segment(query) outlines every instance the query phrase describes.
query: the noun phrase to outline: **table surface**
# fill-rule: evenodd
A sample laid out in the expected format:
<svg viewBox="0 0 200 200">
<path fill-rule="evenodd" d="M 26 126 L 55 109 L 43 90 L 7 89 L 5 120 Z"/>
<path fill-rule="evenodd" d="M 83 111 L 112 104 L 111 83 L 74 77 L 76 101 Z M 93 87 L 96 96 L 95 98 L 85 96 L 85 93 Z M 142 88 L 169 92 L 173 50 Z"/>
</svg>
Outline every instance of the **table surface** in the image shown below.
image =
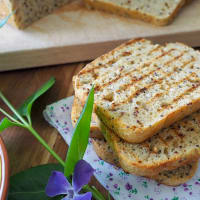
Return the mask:
<svg viewBox="0 0 200 200">
<path fill-rule="evenodd" d="M 5 72 L 0 73 L 0 89 L 3 93 L 14 106 L 17 107 L 46 81 L 53 76 L 56 78 L 56 83 L 47 93 L 40 97 L 33 107 L 32 112 L 32 118 L 34 127 L 51 147 L 58 153 L 62 159 L 65 159 L 67 148 L 66 144 L 58 132 L 44 120 L 42 113 L 46 106 L 63 98 L 73 95 L 72 80 L 73 75 L 77 73 L 87 63 L 78 63 L 74 64 L 71 64 L 41 68 L 34 69 Z M 57 162 L 29 132 L 19 127 L 13 127 L 4 131 L 1 135 L 6 145 L 10 163 L 10 174 L 12 175 L 28 168 L 42 164 L 51 163 L 55 163 Z M 96 186 L 103 194 L 107 194 L 105 190 L 93 176 L 91 184 Z M 0 107 L 1 107 L 7 110 L 6 106 L 0 100 Z M 3 116 L 0 113 L 0 120 Z"/>
<path fill-rule="evenodd" d="M 87 63 L 73 63 L 75 64 L 70 64 L 32 69 L 15 71 L 5 72 L 0 73 L 0 89 L 3 93 L 14 106 L 17 107 L 29 96 L 41 86 L 46 81 L 52 76 L 56 78 L 56 83 L 47 93 L 40 97 L 33 107 L 32 112 L 32 118 L 34 127 L 51 147 L 52 147 L 63 160 L 65 158 L 68 147 L 56 129 L 55 129 L 48 124 L 43 117 L 42 112 L 46 106 L 59 100 L 74 94 L 72 83 L 72 77 L 82 69 Z M 39 165 L 49 163 L 55 163 L 57 162 L 29 132 L 19 127 L 13 127 L 4 131 L 1 135 L 6 145 L 10 162 L 10 174 L 13 175 L 28 168 Z M 98 183 L 94 177 L 91 179 L 91 184 L 96 186 L 103 194 L 107 194 L 106 190 Z M 0 107 L 7 109 L 5 105 L 0 100 Z M 0 120 L 3 117 L 0 113 Z"/>
</svg>

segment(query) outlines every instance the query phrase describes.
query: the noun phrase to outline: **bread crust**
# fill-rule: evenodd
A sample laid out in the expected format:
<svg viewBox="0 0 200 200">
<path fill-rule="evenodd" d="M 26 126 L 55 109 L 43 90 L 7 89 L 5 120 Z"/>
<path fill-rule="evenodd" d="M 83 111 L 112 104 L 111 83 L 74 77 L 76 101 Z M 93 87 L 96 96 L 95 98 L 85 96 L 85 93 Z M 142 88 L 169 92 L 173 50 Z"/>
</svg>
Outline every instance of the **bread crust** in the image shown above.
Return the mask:
<svg viewBox="0 0 200 200">
<path fill-rule="evenodd" d="M 144 20 L 142 21 L 148 22 L 155 25 L 160 26 L 164 26 L 172 22 L 174 18 L 178 13 L 179 10 L 184 6 L 186 2 L 185 0 L 181 0 L 174 11 L 168 16 L 164 18 L 159 18 L 155 16 L 151 15 L 147 13 L 143 13 L 138 10 L 133 10 L 126 8 L 123 7 L 113 3 L 108 2 L 104 2 L 101 0 L 84 0 L 85 3 L 87 7 L 95 9 L 104 11 L 115 14 L 132 18 L 139 19 Z"/>
<path fill-rule="evenodd" d="M 74 101 L 72 107 L 71 118 L 73 127 L 75 127 L 77 122 L 79 118 L 83 108 L 80 103 L 78 99 L 79 98 L 74 97 Z M 98 123 L 99 123 L 97 118 L 94 112 L 92 115 L 92 119 L 90 129 L 90 137 L 93 138 L 99 138 L 103 139 L 103 136 L 99 128 Z"/>
<path fill-rule="evenodd" d="M 177 168 L 173 170 L 165 171 L 165 170 L 160 172 L 158 175 L 151 176 L 151 174 L 145 177 L 153 179 L 160 183 L 171 186 L 177 186 L 186 182 L 193 177 L 197 170 L 198 166 L 198 161 L 195 161 Z M 93 148 L 98 156 L 99 157 L 103 160 L 109 163 L 118 167 L 120 167 L 120 165 L 118 159 L 116 155 L 110 148 L 106 141 L 105 141 L 101 139 L 92 139 Z"/>
<path fill-rule="evenodd" d="M 119 148 L 118 142 L 121 142 L 121 139 L 117 136 L 102 123 L 101 124 L 101 130 L 109 144 L 118 157 L 120 165 L 124 170 L 125 171 L 131 174 L 133 174 L 141 176 L 149 176 L 150 173 L 153 177 L 157 175 L 161 172 L 165 170 L 173 170 L 186 164 L 197 160 L 200 158 L 200 149 L 193 148 L 192 150 L 188 151 L 182 155 L 175 155 L 170 158 L 171 159 L 166 159 L 162 161 L 154 163 L 149 164 L 131 160 L 128 157 L 126 152 L 123 148 Z"/>
<path fill-rule="evenodd" d="M 121 138 L 128 142 L 133 143 L 140 143 L 151 137 L 162 129 L 169 126 L 175 122 L 182 119 L 187 116 L 196 111 L 200 108 L 200 98 L 195 97 L 195 99 L 191 100 L 189 103 L 179 106 L 172 110 L 167 114 L 162 117 L 160 117 L 158 121 L 151 124 L 147 126 L 139 126 L 139 124 L 135 125 L 127 125 L 128 120 L 124 121 L 122 117 L 115 118 L 114 114 L 110 109 L 106 109 L 103 103 L 99 101 L 95 98 L 94 111 L 102 122 L 106 124 L 114 132 Z M 125 43 L 108 53 L 98 58 L 89 64 L 76 75 L 73 79 L 75 92 L 75 96 L 78 98 L 82 105 L 84 105 L 87 95 L 86 91 L 89 92 L 89 87 L 88 90 L 81 90 L 82 85 L 80 85 L 79 77 L 83 76 L 85 74 L 93 72 L 100 67 L 99 63 L 103 61 L 109 61 L 109 57 L 114 57 L 115 53 L 129 46 L 135 45 L 135 43 L 144 43 L 148 45 L 153 45 L 150 41 L 143 39 L 138 38 L 138 39 L 131 40 Z M 186 45 L 178 43 L 175 43 L 182 48 L 186 48 L 189 51 L 195 52 L 198 59 L 200 56 L 199 52 L 194 50 Z M 200 85 L 199 78 L 198 82 L 195 87 L 199 89 Z M 100 85 L 95 87 L 97 88 L 102 86 Z M 172 103 L 169 107 L 174 105 Z M 113 105 L 116 103 L 114 101 Z M 85 89 L 87 88 L 82 88 Z"/>
<path fill-rule="evenodd" d="M 9 21 L 10 24 L 20 29 L 24 29 L 36 21 L 47 15 L 51 13 L 57 8 L 69 2 L 69 0 L 52 1 L 46 0 L 39 1 L 27 0 L 3 0 L 4 4 L 5 2 L 6 11 L 9 15 L 12 12 L 14 12 Z"/>
<path fill-rule="evenodd" d="M 112 164 L 119 165 L 126 171 L 130 173 L 142 176 L 148 176 L 148 178 L 150 173 L 153 176 L 157 176 L 157 174 L 163 171 L 169 170 L 173 170 L 175 169 L 191 162 L 195 162 L 200 156 L 200 149 L 198 148 L 194 148 L 182 155 L 178 154 L 178 157 L 175 153 L 174 156 L 161 162 L 149 164 L 143 164 L 138 162 L 134 162 L 134 163 L 130 160 L 128 158 L 124 152 L 123 153 L 123 148 L 121 149 L 118 144 L 118 142 L 122 140 L 117 136 L 102 123 L 99 120 L 99 126 L 95 126 L 98 128 L 99 137 L 103 133 L 106 138 L 111 146 L 115 153 L 116 154 L 112 153 L 114 155 Z M 196 120 L 200 122 L 200 114 L 196 113 L 198 114 L 192 114 L 194 115 Z M 104 160 L 111 162 L 105 158 L 109 158 L 109 152 L 107 152 L 104 156 Z M 81 107 L 77 98 L 75 96 L 76 107 Z M 178 126 L 183 126 L 185 125 L 180 123 L 182 122 L 177 122 Z M 192 125 L 189 124 L 187 129 L 191 129 Z M 99 138 L 98 135 L 93 134 L 93 137 Z M 117 159 L 114 157 L 117 156 L 119 160 L 120 161 L 116 162 Z M 193 118 L 187 122 L 193 121 Z M 165 133 L 163 133 L 163 136 L 165 136 Z M 171 129 L 174 130 L 173 126 Z M 102 150 L 104 149 L 102 145 Z M 99 157 L 103 157 L 103 155 Z M 156 137 L 158 136 L 153 136 Z M 120 164 L 115 164 L 118 163 Z"/>
<path fill-rule="evenodd" d="M 200 98 L 199 98 L 194 101 L 188 105 L 186 105 L 181 107 L 177 110 L 171 113 L 161 120 L 149 127 L 139 128 L 131 127 L 127 127 L 127 125 L 123 123 L 124 122 L 119 119 L 115 120 L 106 120 L 110 118 L 110 113 L 109 115 L 108 111 L 97 105 L 95 107 L 95 111 L 97 115 L 103 123 L 107 124 L 108 127 L 114 127 L 113 131 L 121 138 L 128 142 L 133 143 L 140 143 L 151 137 L 156 133 L 157 133 L 164 128 L 168 127 L 172 124 L 182 119 L 186 116 L 188 116 L 196 111 L 200 109 Z"/>
</svg>

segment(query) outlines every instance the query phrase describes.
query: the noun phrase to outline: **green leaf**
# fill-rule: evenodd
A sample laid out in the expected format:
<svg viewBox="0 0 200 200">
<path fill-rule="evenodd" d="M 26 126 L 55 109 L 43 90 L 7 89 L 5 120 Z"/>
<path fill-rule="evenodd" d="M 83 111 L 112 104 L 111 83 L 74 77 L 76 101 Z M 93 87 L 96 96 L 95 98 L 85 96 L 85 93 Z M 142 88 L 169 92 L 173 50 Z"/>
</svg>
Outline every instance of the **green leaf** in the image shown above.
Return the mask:
<svg viewBox="0 0 200 200">
<path fill-rule="evenodd" d="M 108 200 L 111 200 L 111 197 L 109 192 L 108 195 Z"/>
<path fill-rule="evenodd" d="M 55 82 L 55 78 L 51 78 L 50 80 L 45 83 L 42 87 L 35 92 L 35 93 L 25 100 L 25 101 L 20 107 L 18 110 L 19 114 L 23 116 L 25 116 L 30 119 L 31 111 L 33 103 L 43 94 L 52 87 Z"/>
<path fill-rule="evenodd" d="M 11 121 L 7 118 L 5 116 L 5 119 L 4 117 L 0 123 L 0 132 L 1 132 L 10 127 L 14 126 L 18 126 L 20 125 Z"/>
<path fill-rule="evenodd" d="M 94 87 L 92 87 L 92 88 L 87 99 L 87 101 L 84 107 L 80 117 L 76 125 L 71 142 L 68 151 L 65 164 L 65 176 L 69 177 L 73 173 L 74 169 L 75 166 L 78 161 L 83 158 L 84 154 L 88 144 L 90 129 L 91 118 L 93 109 L 94 99 Z"/>
<path fill-rule="evenodd" d="M 61 199 L 61 197 L 51 198 L 47 197 L 45 193 L 45 188 L 52 171 L 54 170 L 61 171 L 63 172 L 63 168 L 61 165 L 57 164 L 46 164 L 48 165 L 43 165 L 28 169 L 28 170 L 19 173 L 15 175 L 10 178 L 10 186 L 8 196 L 8 200 L 47 200 L 51 199 L 54 200 Z"/>
</svg>

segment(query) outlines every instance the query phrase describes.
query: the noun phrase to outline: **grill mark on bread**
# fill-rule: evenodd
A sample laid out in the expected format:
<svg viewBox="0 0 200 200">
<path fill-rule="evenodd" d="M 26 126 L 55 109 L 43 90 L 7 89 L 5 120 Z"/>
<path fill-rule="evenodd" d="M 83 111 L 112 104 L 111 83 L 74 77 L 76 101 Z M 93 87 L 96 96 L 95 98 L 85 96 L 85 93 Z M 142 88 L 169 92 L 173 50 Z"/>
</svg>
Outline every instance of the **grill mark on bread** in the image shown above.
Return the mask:
<svg viewBox="0 0 200 200">
<path fill-rule="evenodd" d="M 165 52 L 164 52 L 160 55 L 156 57 L 152 60 L 148 61 L 147 63 L 143 63 L 140 67 L 141 68 L 134 69 L 128 72 L 120 74 L 119 76 L 112 80 L 108 82 L 101 85 L 101 87 L 95 88 L 95 91 L 101 91 L 105 89 L 106 87 L 107 86 L 114 83 L 123 77 L 129 76 L 130 78 L 134 72 L 141 72 L 141 69 L 145 69 L 145 68 L 149 67 L 153 60 L 157 60 L 160 59 L 166 55 L 167 55 L 173 51 L 174 50 L 176 49 L 170 49 L 169 51 Z M 159 69 L 156 69 L 146 74 L 144 74 L 144 76 L 139 79 L 132 79 L 131 83 L 129 84 L 124 84 L 124 88 L 128 87 L 128 86 L 133 84 L 135 82 L 140 81 L 157 71 Z M 121 91 L 119 90 L 115 91 L 117 92 Z M 156 48 L 155 49 L 156 51 Z M 153 53 L 153 50 L 152 51 Z"/>
<path fill-rule="evenodd" d="M 131 83 L 127 84 L 124 84 L 123 87 L 127 89 L 126 90 L 131 86 L 132 86 L 134 82 L 139 82 L 143 80 L 147 77 L 151 75 L 156 72 L 160 71 L 164 73 L 162 74 L 166 74 L 163 70 L 162 68 L 158 68 L 152 71 L 147 74 L 145 74 L 141 77 L 138 79 L 133 79 L 132 78 Z M 166 62 L 164 65 L 167 63 L 168 66 L 170 63 L 184 55 L 184 53 L 182 53 L 182 54 L 176 57 L 175 57 L 171 60 Z M 160 78 L 161 79 L 165 80 L 162 78 L 164 78 L 172 74 L 174 71 L 170 73 L 169 73 L 166 75 Z M 139 95 L 138 92 L 141 93 L 138 91 L 142 90 L 140 91 L 143 92 L 143 88 L 141 89 L 140 90 L 135 92 L 137 95 L 137 96 Z M 125 99 L 122 103 L 129 101 L 131 100 L 129 99 L 128 101 L 128 97 L 126 101 Z M 161 82 L 159 82 L 157 83 L 157 80 L 154 80 L 153 86 L 155 82 L 157 84 L 159 83 Z M 143 87 L 146 88 L 150 88 L 147 86 Z M 120 92 L 120 90 L 115 91 L 118 92 Z M 174 70 L 176 68 L 175 66 Z M 134 93 L 133 96 L 134 98 Z M 152 85 L 151 83 L 150 85 Z M 131 96 L 130 97 L 131 99 Z"/>
<path fill-rule="evenodd" d="M 148 142 L 145 142 L 141 144 L 149 150 L 147 151 L 150 151 L 150 147 Z"/>
<path fill-rule="evenodd" d="M 100 91 L 102 90 L 107 86 L 114 83 L 120 79 L 121 78 L 125 76 L 129 76 L 132 74 L 130 73 L 142 71 L 139 69 L 134 69 L 128 72 L 124 73 L 121 74 L 111 81 L 108 81 L 108 82 L 101 85 L 102 86 L 97 89 L 95 87 L 96 91 Z M 140 66 L 142 67 L 140 68 L 145 67 L 142 69 L 146 68 L 151 64 L 152 60 L 150 61 L 146 62 L 148 63 L 144 63 Z M 146 55 L 150 55 L 150 52 L 152 53 L 158 49 L 158 48 L 157 46 L 156 48 L 152 50 Z M 158 57 L 154 58 L 154 60 L 159 58 L 161 56 L 159 55 Z M 172 50 L 171 48 L 171 50 L 166 53 L 170 53 Z M 160 48 L 162 47 L 160 46 L 158 47 Z M 104 75 L 103 73 L 102 77 Z"/>
<path fill-rule="evenodd" d="M 164 47 L 160 46 L 162 45 L 158 45 L 157 47 L 153 49 L 147 54 L 148 56 L 152 54 L 154 52 Z"/>
<path fill-rule="evenodd" d="M 200 54 L 191 48 L 179 43 L 169 43 L 162 49 L 166 52 L 173 48 L 175 51 L 159 60 L 152 63 L 149 68 L 146 69 L 134 74 L 138 79 L 143 75 L 155 70 L 156 65 L 160 68 L 162 68 L 165 74 L 169 73 L 176 67 L 174 75 L 166 78 L 160 85 L 156 85 L 147 91 L 148 88 L 145 85 L 149 86 L 154 79 L 154 84 L 160 80 L 158 79 L 164 76 L 162 70 L 158 72 L 155 78 L 152 74 L 139 83 L 139 82 L 132 86 L 126 91 L 121 90 L 118 94 L 116 91 L 120 88 L 120 86 L 131 82 L 131 78 L 125 78 L 125 77 L 105 88 L 105 91 L 95 93 L 96 113 L 108 127 L 113 129 L 116 133 L 118 135 L 126 141 L 131 142 L 141 142 L 153 135 L 164 126 L 163 120 L 166 119 L 166 123 L 170 125 L 170 124 L 184 116 L 189 115 L 191 111 L 196 111 L 200 106 L 198 101 L 199 97 L 199 90 L 197 86 L 199 78 L 199 64 Z M 160 50 L 155 52 L 152 56 L 146 57 L 147 53 L 156 46 L 151 46 L 146 42 L 143 44 L 136 44 L 131 47 L 117 49 L 113 56 L 109 56 L 103 59 L 102 63 L 117 57 L 122 51 L 129 52 L 133 52 L 133 56 L 117 58 L 118 59 L 117 63 L 109 68 L 103 68 L 97 71 L 99 74 L 99 78 L 95 82 L 100 86 L 109 80 L 113 79 L 120 74 L 130 71 L 139 67 L 148 60 L 151 60 L 159 55 L 164 54 Z M 82 85 L 80 90 L 76 90 L 76 94 L 81 100 L 83 105 L 86 97 L 86 89 L 90 90 L 90 83 L 95 79 L 91 78 L 91 74 L 87 74 L 77 78 L 77 83 L 79 80 Z M 138 92 L 146 92 L 133 99 L 133 101 L 126 104 L 121 104 L 117 106 L 118 102 L 122 102 L 127 99 L 130 95 L 137 90 L 141 90 Z M 161 108 L 160 103 L 174 101 L 178 101 L 174 105 L 170 105 L 170 109 L 165 109 L 163 113 L 159 113 Z M 110 91 L 114 91 L 114 97 L 112 102 L 103 100 L 103 96 L 107 95 Z M 195 78 L 191 77 L 187 77 L 185 81 L 178 86 L 177 82 L 182 79 L 192 72 L 196 73 Z M 195 59 L 194 64 L 190 66 L 190 64 L 183 70 L 183 63 L 186 64 L 192 57 Z M 169 64 L 174 57 L 180 56 L 181 52 L 186 52 L 182 58 L 178 58 L 175 62 Z M 137 116 L 134 116 L 134 108 L 138 106 L 141 111 Z M 94 63 L 85 68 L 90 69 L 101 61 L 97 59 Z M 164 96 L 167 98 L 162 98 L 162 92 L 166 92 L 166 90 L 169 90 L 169 96 Z M 155 97 L 151 105 L 145 106 L 151 97 Z M 187 94 L 187 90 L 192 87 L 196 87 L 196 89 L 190 90 L 192 94 Z M 184 92 L 186 95 L 180 100 L 175 98 L 180 96 Z M 140 120 L 145 125 L 141 126 L 135 121 Z M 169 88 L 172 83 L 176 85 L 176 88 Z M 121 112 L 126 113 L 121 117 L 119 116 Z M 102 74 L 106 74 L 107 71 L 107 77 L 102 77 Z M 112 105 L 114 110 L 109 110 Z M 133 66 L 131 65 L 132 61 L 135 61 Z M 124 67 L 120 72 L 121 66 L 125 66 Z M 131 129 L 134 125 L 136 129 Z M 113 117 L 115 120 L 110 121 Z M 141 133 L 140 137 L 136 136 Z M 169 66 L 165 66 L 167 62 Z M 171 115 L 171 119 L 167 117 Z M 187 105 L 191 104 L 191 106 L 184 106 Z M 145 111 L 145 108 L 150 108 Z M 139 66 L 138 63 L 142 63 Z M 142 56 L 144 52 L 144 57 Z"/>
<path fill-rule="evenodd" d="M 182 141 L 184 136 L 181 132 L 180 130 L 174 129 L 174 132 L 177 137 Z"/>
<path fill-rule="evenodd" d="M 151 99 L 146 102 L 146 104 L 147 104 L 154 101 L 158 98 L 163 96 L 169 93 L 169 90 L 165 91 L 167 92 L 157 93 L 151 98 Z M 192 74 L 196 75 L 195 76 L 197 75 L 193 73 L 191 74 L 189 75 L 185 78 L 182 79 L 177 82 L 173 82 L 167 85 L 170 87 L 174 86 L 172 85 L 177 85 L 181 83 L 185 80 L 190 80 L 188 77 L 191 77 Z M 189 61 L 182 66 L 180 67 L 184 67 L 187 66 L 187 65 L 192 63 L 192 59 L 191 61 Z M 171 73 L 173 74 L 175 71 L 175 70 Z M 192 81 L 193 80 L 189 81 L 192 82 Z M 186 79 L 187 78 L 189 79 Z"/>
<path fill-rule="evenodd" d="M 180 184 L 187 181 L 185 180 L 184 176 L 189 177 L 195 173 L 193 172 L 191 172 L 192 168 L 196 166 L 193 165 L 197 165 L 198 161 L 195 162 L 197 163 L 194 163 L 188 164 L 171 171 L 164 171 L 160 172 L 157 176 L 153 176 L 153 178 L 150 173 L 149 177 L 154 179 L 160 182 L 160 181 L 164 183 L 165 185 L 165 179 L 166 179 L 168 184 L 169 184 L 169 180 L 170 178 L 172 179 L 171 182 L 173 184 L 175 179 L 173 178 L 181 178 L 183 175 L 184 180 L 181 182 L 178 183 Z M 119 167 L 120 167 L 119 163 L 117 162 L 118 160 L 117 155 L 111 150 L 109 145 L 104 141 L 103 140 L 93 139 L 92 142 L 94 149 L 98 156 L 102 159 L 107 162 L 115 165 Z M 166 178 L 164 177 L 167 177 L 167 180 Z M 179 184 L 174 184 L 177 185 Z M 196 167 L 197 169 L 197 166 Z"/>
<path fill-rule="evenodd" d="M 154 86 L 154 85 L 162 83 L 165 79 L 163 79 L 173 74 L 176 71 L 168 72 L 170 73 L 166 73 L 160 68 L 157 70 L 153 70 L 155 71 L 150 72 L 150 74 L 146 75 L 145 76 L 145 77 L 149 75 L 152 73 L 154 73 L 156 71 L 161 71 L 166 75 L 156 80 L 153 80 L 153 83 L 150 84 L 145 86 L 142 88 L 129 95 L 128 98 L 120 102 L 114 104 L 114 106 L 117 106 L 124 103 L 129 102 L 136 96 L 138 96 L 143 92 L 144 92 Z M 139 79 L 134 81 L 140 81 L 142 80 L 144 76 Z M 174 67 L 174 71 L 176 68 L 177 67 Z M 171 62 L 173 61 L 172 59 Z M 191 62 L 190 60 L 189 63 Z M 187 66 L 187 63 L 186 64 Z"/>
<path fill-rule="evenodd" d="M 158 137 L 161 142 L 166 146 L 168 146 L 167 142 L 159 135 Z"/>
<path fill-rule="evenodd" d="M 190 88 L 188 89 L 183 93 L 177 97 L 171 102 L 170 101 L 169 105 L 164 105 L 161 110 L 161 111 L 165 109 L 170 107 L 171 105 L 172 104 L 178 102 L 185 94 L 193 91 L 198 88 L 199 88 L 200 84 L 199 82 L 198 84 L 194 85 Z"/>
<path fill-rule="evenodd" d="M 79 72 L 79 75 L 81 75 L 92 72 L 96 69 L 101 68 L 103 65 L 104 67 L 111 62 L 113 62 L 114 58 L 113 60 L 109 60 L 107 63 L 103 64 L 99 64 L 91 69 L 86 70 L 82 71 Z M 121 48 L 128 46 L 127 45 L 129 46 L 135 43 L 140 41 L 144 41 L 144 39 L 138 38 L 139 39 L 135 39 L 124 44 L 117 48 L 118 50 L 121 46 Z M 99 58 L 99 61 L 101 57 L 102 58 L 106 56 L 106 57 L 110 56 L 110 54 L 113 54 L 114 50 L 109 53 L 109 55 L 104 55 Z M 122 53 L 117 56 L 119 57 L 123 55 L 123 51 Z M 116 57 L 115 59 L 117 59 Z"/>
</svg>

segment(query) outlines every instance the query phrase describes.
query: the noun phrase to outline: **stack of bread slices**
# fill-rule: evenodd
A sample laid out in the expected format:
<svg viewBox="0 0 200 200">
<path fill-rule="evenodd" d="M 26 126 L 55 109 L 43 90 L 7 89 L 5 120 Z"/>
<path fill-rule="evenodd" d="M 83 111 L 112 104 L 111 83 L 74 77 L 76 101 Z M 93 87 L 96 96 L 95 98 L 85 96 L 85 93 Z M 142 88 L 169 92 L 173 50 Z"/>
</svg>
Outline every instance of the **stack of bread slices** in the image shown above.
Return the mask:
<svg viewBox="0 0 200 200">
<path fill-rule="evenodd" d="M 74 125 L 77 122 L 90 90 L 94 84 L 95 94 L 94 107 L 91 126 L 91 136 L 93 140 L 94 149 L 99 156 L 106 161 L 119 166 L 128 173 L 151 178 L 163 184 L 175 186 L 183 183 L 190 179 L 195 173 L 197 169 L 200 156 L 200 52 L 180 43 L 170 43 L 163 45 L 154 44 L 150 41 L 145 39 L 136 39 L 123 44 L 117 48 L 93 61 L 80 71 L 77 75 L 73 77 L 73 84 L 75 92 L 75 97 L 72 112 L 72 121 Z"/>
</svg>

